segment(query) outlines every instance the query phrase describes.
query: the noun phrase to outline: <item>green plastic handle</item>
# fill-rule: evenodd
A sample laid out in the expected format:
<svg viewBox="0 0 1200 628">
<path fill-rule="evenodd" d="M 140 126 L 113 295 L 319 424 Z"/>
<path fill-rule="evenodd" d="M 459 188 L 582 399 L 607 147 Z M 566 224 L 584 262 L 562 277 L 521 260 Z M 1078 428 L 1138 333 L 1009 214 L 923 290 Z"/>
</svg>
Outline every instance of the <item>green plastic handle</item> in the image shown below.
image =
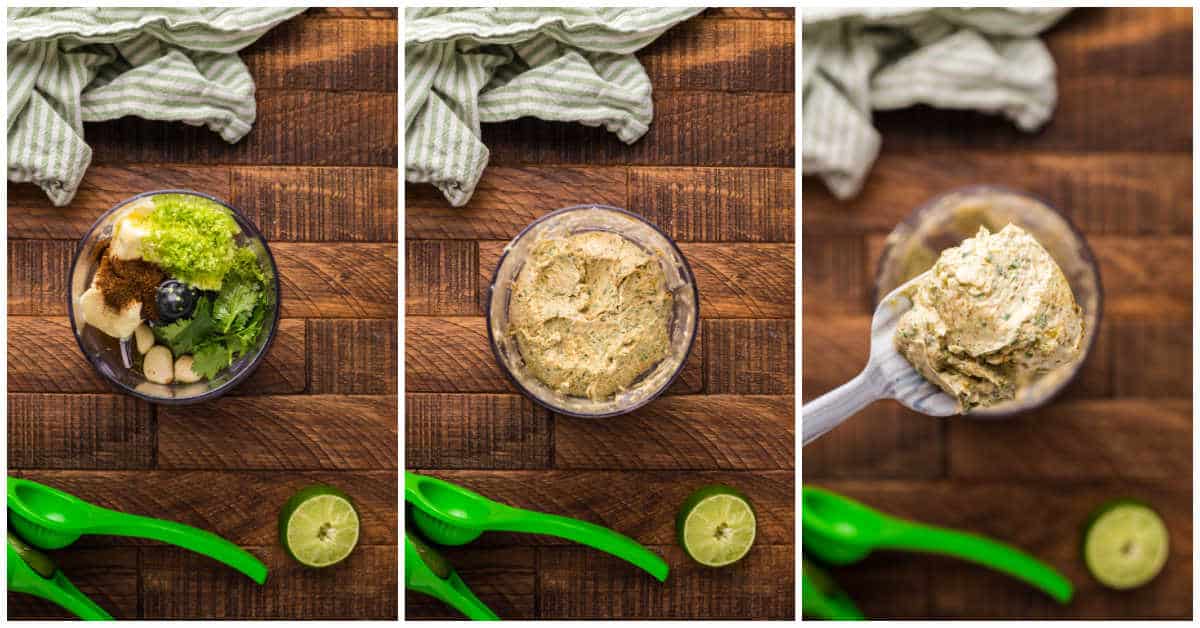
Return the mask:
<svg viewBox="0 0 1200 628">
<path fill-rule="evenodd" d="M 504 506 L 494 516 L 492 530 L 500 531 L 549 535 L 569 540 L 608 553 L 633 564 L 646 571 L 662 583 L 668 578 L 669 568 L 665 561 L 633 539 L 607 528 L 581 520 L 551 514 Z"/>
<path fill-rule="evenodd" d="M 1044 591 L 1060 603 L 1068 603 L 1073 595 L 1073 587 L 1070 581 L 1044 563 L 1011 546 L 975 534 L 891 518 L 887 519 L 880 532 L 878 547 L 882 549 L 893 549 L 924 552 L 947 555 L 985 566 L 1012 576 Z"/>
<path fill-rule="evenodd" d="M 180 523 L 137 515 L 96 507 L 99 511 L 95 526 L 88 533 L 94 534 L 144 538 L 174 545 L 211 558 L 241 572 L 258 584 L 264 584 L 267 578 L 268 570 L 264 563 L 237 545 L 213 533 Z"/>
<path fill-rule="evenodd" d="M 31 595 L 44 599 L 65 609 L 81 619 L 88 620 L 113 620 L 112 616 L 74 586 L 59 569 L 49 578 L 44 578 L 30 567 L 9 543 L 7 550 L 7 586 L 9 591 Z"/>
<path fill-rule="evenodd" d="M 488 606 L 478 599 L 461 579 L 456 572 L 452 571 L 444 578 L 439 577 L 423 560 L 413 542 L 406 533 L 405 546 L 405 568 L 406 588 L 432 597 L 448 604 L 472 620 L 479 621 L 495 621 L 500 619 Z"/>
</svg>

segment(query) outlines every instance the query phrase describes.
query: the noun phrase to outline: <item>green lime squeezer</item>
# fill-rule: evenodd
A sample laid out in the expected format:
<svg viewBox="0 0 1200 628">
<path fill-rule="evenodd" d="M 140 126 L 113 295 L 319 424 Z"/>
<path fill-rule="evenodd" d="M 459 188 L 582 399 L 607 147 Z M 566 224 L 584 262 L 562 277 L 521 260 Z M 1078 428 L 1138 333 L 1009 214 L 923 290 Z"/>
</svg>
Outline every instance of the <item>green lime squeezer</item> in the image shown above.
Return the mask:
<svg viewBox="0 0 1200 628">
<path fill-rule="evenodd" d="M 235 569 L 261 585 L 267 580 L 267 567 L 259 560 L 236 545 L 212 533 L 179 523 L 120 512 L 94 505 L 67 493 L 33 481 L 9 476 L 7 481 L 8 535 L 7 581 L 9 590 L 41 597 L 64 608 L 83 619 L 108 620 L 111 616 L 71 584 L 50 558 L 41 551 L 67 547 L 84 535 L 107 535 L 143 538 L 167 543 L 210 557 Z"/>
<path fill-rule="evenodd" d="M 405 471 L 405 498 L 411 509 L 413 526 L 420 534 L 406 529 L 406 588 L 432 596 L 449 604 L 472 619 L 498 619 L 495 615 L 475 597 L 443 558 L 424 539 L 440 545 L 455 546 L 467 544 L 486 531 L 501 531 L 555 536 L 597 549 L 622 559 L 644 570 L 661 582 L 666 580 L 670 569 L 663 559 L 632 539 L 607 528 L 576 519 L 507 506 L 448 481 Z"/>
</svg>

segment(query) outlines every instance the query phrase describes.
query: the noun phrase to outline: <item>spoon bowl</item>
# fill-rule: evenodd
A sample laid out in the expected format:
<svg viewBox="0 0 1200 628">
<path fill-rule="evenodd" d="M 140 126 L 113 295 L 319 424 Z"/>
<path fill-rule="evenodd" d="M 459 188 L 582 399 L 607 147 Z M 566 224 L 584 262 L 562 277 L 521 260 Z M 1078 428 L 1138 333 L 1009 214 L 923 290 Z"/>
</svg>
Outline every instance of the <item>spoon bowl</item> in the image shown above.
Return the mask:
<svg viewBox="0 0 1200 628">
<path fill-rule="evenodd" d="M 924 278 L 923 273 L 895 289 L 881 300 L 872 317 L 870 353 L 868 363 L 862 372 L 849 382 L 804 405 L 801 410 L 802 418 L 803 444 L 806 445 L 823 435 L 872 402 L 887 398 L 894 399 L 909 409 L 931 416 L 943 417 L 959 414 L 959 404 L 955 399 L 927 380 L 896 348 L 894 337 L 900 318 L 913 307 L 910 295 L 916 283 Z"/>
<path fill-rule="evenodd" d="M 81 505 L 77 498 L 47 486 L 26 482 L 15 482 L 10 478 L 8 496 L 9 521 L 20 536 L 35 547 L 43 549 L 60 549 L 70 545 L 79 539 L 88 520 L 88 508 Z"/>
</svg>

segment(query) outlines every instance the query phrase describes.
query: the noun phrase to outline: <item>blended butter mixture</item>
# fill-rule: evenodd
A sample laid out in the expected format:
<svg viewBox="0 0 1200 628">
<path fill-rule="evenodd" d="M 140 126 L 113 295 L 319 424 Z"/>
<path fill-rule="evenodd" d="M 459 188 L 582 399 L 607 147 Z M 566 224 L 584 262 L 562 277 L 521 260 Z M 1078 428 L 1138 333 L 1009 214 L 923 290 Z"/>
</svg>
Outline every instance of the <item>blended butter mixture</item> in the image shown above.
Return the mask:
<svg viewBox="0 0 1200 628">
<path fill-rule="evenodd" d="M 612 232 L 592 231 L 537 241 L 513 285 L 510 303 L 510 333 L 515 336 L 527 369 L 543 383 L 562 394 L 601 400 L 630 387 L 638 377 L 667 357 L 673 297 L 666 287 L 663 269 L 655 258 L 629 240 Z"/>
<path fill-rule="evenodd" d="M 917 280 L 911 294 L 914 307 L 900 318 L 895 337 L 897 349 L 923 376 L 959 401 L 960 412 L 1013 400 L 1018 390 L 1038 374 L 1070 362 L 1080 354 L 1084 328 L 1081 310 L 1061 269 L 1045 249 L 1025 231 L 1011 224 L 994 234 L 982 227 L 975 237 L 964 240 L 960 246 L 945 250 L 929 272 Z"/>
</svg>

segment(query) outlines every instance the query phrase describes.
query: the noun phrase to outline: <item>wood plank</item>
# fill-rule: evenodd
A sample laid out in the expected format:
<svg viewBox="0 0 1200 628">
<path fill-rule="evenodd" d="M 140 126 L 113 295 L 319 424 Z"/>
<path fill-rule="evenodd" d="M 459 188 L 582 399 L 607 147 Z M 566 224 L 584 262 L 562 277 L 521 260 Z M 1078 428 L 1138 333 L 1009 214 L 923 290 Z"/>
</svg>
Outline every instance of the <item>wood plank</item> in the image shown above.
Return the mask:
<svg viewBox="0 0 1200 628">
<path fill-rule="evenodd" d="M 629 172 L 629 206 L 643 215 L 677 241 L 703 241 L 794 242 L 795 214 L 794 170 L 786 168 L 650 168 L 634 167 Z"/>
<path fill-rule="evenodd" d="M 689 395 L 663 398 L 617 420 L 597 421 L 555 416 L 553 431 L 555 467 L 561 469 L 649 469 L 680 470 L 793 469 L 795 460 L 794 439 L 795 414 L 792 396 L 744 396 L 711 395 Z"/>
<path fill-rule="evenodd" d="M 272 247 L 282 283 L 282 308 L 284 317 L 313 318 L 387 318 L 397 316 L 398 250 L 396 244 L 368 243 L 343 244 L 275 243 Z"/>
<path fill-rule="evenodd" d="M 69 319 L 62 317 L 35 317 L 13 316 L 8 319 L 10 337 L 8 371 L 9 390 L 20 392 L 87 392 L 106 393 L 118 390 L 97 373 L 81 352 L 72 332 Z M 283 318 L 267 355 L 247 381 L 230 390 L 229 395 L 252 395 L 298 393 L 304 391 L 306 383 L 305 330 L 303 321 Z"/>
<path fill-rule="evenodd" d="M 1190 614 L 1192 573 L 1191 472 L 1170 482 L 1133 482 L 1121 480 L 1102 482 L 901 482 L 861 481 L 825 482 L 821 484 L 890 514 L 987 535 L 1032 553 L 1064 573 L 1078 588 L 1070 606 L 1061 606 L 1018 582 L 959 561 L 912 553 L 877 553 L 862 564 L 836 569 L 835 576 L 870 618 L 917 617 L 995 618 L 1000 616 L 1113 618 L 1119 616 L 1178 617 Z M 1148 586 L 1118 595 L 1093 581 L 1079 557 L 1081 526 L 1093 509 L 1117 495 L 1131 495 L 1150 503 L 1163 516 L 1170 534 L 1170 552 L 1165 571 Z M 875 586 L 856 580 L 856 573 L 877 571 L 882 562 L 911 572 L 907 588 Z M 929 612 L 913 606 L 907 598 L 937 589 L 937 594 L 928 594 Z"/>
<path fill-rule="evenodd" d="M 746 557 L 734 565 L 716 570 L 699 565 L 687 557 L 678 545 L 653 546 L 651 550 L 666 557 L 672 568 L 669 580 L 661 583 L 614 557 L 577 546 L 539 548 L 539 567 L 540 617 L 550 619 L 629 619 L 668 618 L 713 620 L 722 619 L 752 620 L 769 619 L 793 619 L 795 611 L 795 580 L 794 547 L 790 545 L 768 545 L 758 542 Z"/>
<path fill-rule="evenodd" d="M 122 164 L 109 166 L 95 165 L 89 168 L 71 204 L 65 207 L 54 207 L 41 189 L 31 184 L 8 184 L 8 233 L 10 239 L 59 239 L 76 240 L 82 238 L 100 215 L 121 201 L 141 192 L 165 189 L 191 189 L 224 199 L 231 199 L 229 169 L 221 166 L 197 167 L 166 164 Z"/>
<path fill-rule="evenodd" d="M 752 501 L 758 515 L 756 546 L 794 543 L 795 475 L 793 471 L 694 471 L 688 470 L 616 471 L 567 470 L 503 471 L 438 471 L 426 473 L 459 484 L 502 503 L 586 520 L 618 531 L 645 545 L 672 545 L 676 543 L 675 518 L 678 508 L 691 492 L 707 484 L 722 483 L 738 488 Z M 496 547 L 518 545 L 572 545 L 569 541 L 553 537 L 503 533 L 493 533 L 482 537 L 472 545 Z"/>
<path fill-rule="evenodd" d="M 68 551 L 53 552 L 53 558 L 60 569 L 77 588 L 116 619 L 135 619 L 139 617 L 139 553 L 137 549 L 119 548 L 77 549 L 73 548 Z M 8 592 L 6 619 L 68 620 L 76 617 L 60 607 L 30 595 Z"/>
<path fill-rule="evenodd" d="M 710 394 L 791 394 L 794 390 L 794 366 L 795 322 L 789 319 L 776 320 L 703 320 L 705 345 L 706 389 Z"/>
<path fill-rule="evenodd" d="M 398 332 L 397 321 L 393 319 L 377 320 L 307 320 L 307 354 L 313 358 L 309 370 L 308 391 L 315 394 L 339 394 L 343 395 L 374 394 L 396 395 L 398 390 L 397 377 Z"/>
<path fill-rule="evenodd" d="M 397 171 L 393 168 L 372 167 L 358 168 L 308 167 L 237 167 L 230 170 L 230 201 L 252 220 L 269 242 L 281 241 L 394 242 L 398 239 Z"/>
<path fill-rule="evenodd" d="M 806 232 L 802 237 L 803 298 L 802 305 L 804 317 L 869 314 L 873 311 L 872 300 L 874 270 L 878 263 L 877 258 L 869 256 L 868 245 L 861 236 L 825 236 L 811 235 Z"/>
<path fill-rule="evenodd" d="M 478 548 L 473 546 L 462 547 L 439 547 L 438 551 L 443 554 L 476 596 L 503 620 L 535 619 L 536 615 L 537 561 L 537 549 L 524 547 L 502 548 Z M 462 615 L 451 607 L 431 597 L 406 590 L 404 621 L 427 619 L 464 619 Z"/>
<path fill-rule="evenodd" d="M 1122 399 L 1058 403 L 1002 421 L 948 421 L 948 467 L 951 477 L 967 479 L 1045 479 L 1092 480 L 1106 478 L 1137 480 L 1168 480 L 1191 471 L 1192 405 L 1190 399 Z"/>
<path fill-rule="evenodd" d="M 780 20 L 749 20 L 707 19 L 703 17 L 689 20 L 669 30 L 655 42 L 637 54 L 645 69 L 655 90 L 696 90 L 782 92 L 793 93 L 795 86 L 795 22 Z"/>
<path fill-rule="evenodd" d="M 802 476 L 806 482 L 837 478 L 871 478 L 890 479 L 943 477 L 945 473 L 946 446 L 945 421 L 918 414 L 893 401 L 882 401 L 869 405 L 843 424 L 804 448 Z"/>
<path fill-rule="evenodd" d="M 794 296 L 795 248 L 793 244 L 740 244 L 684 243 L 679 246 L 694 273 L 700 297 L 700 313 L 703 318 L 790 318 L 794 316 Z M 483 241 L 479 243 L 481 285 L 489 285 L 496 266 L 506 242 Z"/>
<path fill-rule="evenodd" d="M 992 149 L 1021 154 L 1030 149 L 1075 151 L 1092 153 L 1108 151 L 1187 152 L 1192 151 L 1191 120 L 1192 91 L 1190 77 L 1127 76 L 1123 77 L 1099 75 L 1073 76 L 1060 75 L 1057 81 L 1059 98 L 1052 120 L 1038 133 L 1023 133 L 1001 116 L 964 111 L 934 110 L 925 106 L 875 113 L 875 124 L 885 140 L 884 151 L 910 155 L 951 148 Z M 938 124 L 929 124 L 932 115 Z"/>
<path fill-rule="evenodd" d="M 530 118 L 483 126 L 483 140 L 491 152 L 491 164 L 515 166 L 527 163 L 574 165 L 698 165 L 721 166 L 794 166 L 795 98 L 793 94 L 667 91 L 654 94 L 655 117 L 647 134 L 630 147 L 602 128 L 562 122 L 547 122 Z"/>
<path fill-rule="evenodd" d="M 85 134 L 94 152 L 93 164 L 130 163 L 249 164 L 280 165 L 397 166 L 397 95 L 393 93 L 271 90 L 258 93 L 257 118 L 250 135 L 232 146 L 208 129 L 175 122 L 153 122 L 130 116 L 118 120 L 85 124 Z"/>
<path fill-rule="evenodd" d="M 398 82 L 398 26 L 395 20 L 365 20 L 350 18 L 309 19 L 304 16 L 299 16 L 274 27 L 241 54 L 260 92 L 275 89 L 396 91 Z"/>
<path fill-rule="evenodd" d="M 286 555 L 278 542 L 268 546 L 246 548 L 267 563 L 271 575 L 264 585 L 258 585 L 239 573 L 221 566 L 210 559 L 178 548 L 154 546 L 142 549 L 142 601 L 145 618 L 173 619 L 196 618 L 199 611 L 207 619 L 397 619 L 398 547 L 391 545 L 361 545 L 342 563 L 326 569 L 305 568 Z"/>
<path fill-rule="evenodd" d="M 120 469 L 151 468 L 154 464 L 156 432 L 153 410 L 149 403 L 124 395 L 94 395 L 22 394 L 9 392 L 8 397 L 8 463 L 11 468 L 34 469 Z"/>
<path fill-rule="evenodd" d="M 353 497 L 360 514 L 360 545 L 395 545 L 397 541 L 397 474 L 395 470 L 347 471 L 280 471 L 228 470 L 207 471 L 174 469 L 169 470 L 73 471 L 20 471 L 18 475 L 70 493 L 100 506 L 179 522 L 213 532 L 243 547 L 259 546 L 280 549 L 277 512 L 294 493 L 311 484 L 320 483 L 334 485 Z M 72 546 L 71 553 L 78 548 L 150 545 L 158 544 L 129 537 L 86 536 Z"/>
<path fill-rule="evenodd" d="M 407 240 L 405 261 L 406 269 L 406 312 L 407 316 L 426 315 L 472 315 L 480 313 L 480 291 L 481 271 L 479 264 L 479 247 L 477 243 L 464 240 Z"/>
<path fill-rule="evenodd" d="M 719 8 L 706 8 L 702 15 L 708 18 L 735 19 L 767 19 L 794 20 L 796 9 L 788 7 L 772 7 L 762 8 L 740 7 L 721 7 Z"/>
<path fill-rule="evenodd" d="M 941 584 L 938 573 L 928 566 L 925 561 L 937 561 L 936 557 L 922 557 L 920 564 L 909 559 L 903 554 L 879 552 L 868 556 L 860 562 L 845 566 L 837 566 L 818 563 L 850 596 L 866 617 L 872 620 L 893 619 L 928 619 L 932 614 L 931 591 Z M 894 592 L 889 596 L 881 595 L 882 591 Z"/>
<path fill-rule="evenodd" d="M 69 274 L 75 250 L 75 243 L 68 241 L 8 241 L 8 315 L 66 315 L 67 307 Z"/>
<path fill-rule="evenodd" d="M 321 7 L 317 8 L 309 8 L 303 15 L 308 18 L 323 19 L 353 18 L 358 19 L 373 19 L 394 20 L 398 19 L 398 12 L 396 7 Z"/>
<path fill-rule="evenodd" d="M 1191 348 L 1193 340 L 1193 327 L 1190 320 L 1164 321 L 1163 320 L 1113 321 L 1112 326 L 1112 368 L 1114 397 L 1173 397 L 1191 398 L 1193 391 L 1192 373 L 1193 359 Z"/>
<path fill-rule="evenodd" d="M 1032 149 L 1015 154 L 1005 154 L 969 148 L 923 152 L 918 160 L 903 152 L 884 150 L 872 169 L 862 193 L 851 202 L 837 201 L 820 181 L 810 177 L 803 186 L 804 228 L 807 236 L 859 233 L 866 231 L 889 232 L 917 208 L 949 190 L 980 183 L 980 173 L 987 173 L 986 181 L 1006 182 L 1043 199 L 1089 235 L 1190 235 L 1192 228 L 1191 154 L 1130 152 L 1074 153 Z"/>
<path fill-rule="evenodd" d="M 450 392 L 473 393 L 483 392 L 514 393 L 518 392 L 496 362 L 490 346 L 485 319 L 481 317 L 441 317 L 409 316 L 406 320 L 405 364 L 406 390 L 414 392 Z M 704 384 L 703 338 L 701 333 L 692 348 L 692 352 L 678 377 L 665 394 L 686 394 L 700 392 Z"/>
<path fill-rule="evenodd" d="M 297 470 L 380 469 L 397 469 L 397 399 L 390 395 L 365 396 L 306 395 L 302 396 L 226 397 L 205 405 L 165 406 L 158 409 L 158 430 L 157 467 L 167 469 L 293 469 Z"/>
<path fill-rule="evenodd" d="M 554 430 L 549 412 L 525 397 L 516 395 L 474 394 L 418 394 L 409 392 L 406 396 L 405 417 L 406 467 L 449 469 L 529 469 L 550 468 L 554 459 Z"/>
<path fill-rule="evenodd" d="M 554 210 L 586 202 L 627 208 L 627 175 L 625 167 L 563 167 L 530 165 L 525 167 L 490 166 L 486 168 L 469 203 L 462 207 L 451 207 L 442 194 L 431 185 L 405 184 L 405 215 L 406 237 L 416 239 L 510 239 L 535 219 Z"/>
<path fill-rule="evenodd" d="M 1161 75 L 1192 76 L 1192 12 L 1186 7 L 1107 7 L 1102 9 L 1075 9 L 1046 35 L 1045 40 L 1055 61 L 1059 76 L 1102 75 L 1136 76 Z"/>
</svg>

